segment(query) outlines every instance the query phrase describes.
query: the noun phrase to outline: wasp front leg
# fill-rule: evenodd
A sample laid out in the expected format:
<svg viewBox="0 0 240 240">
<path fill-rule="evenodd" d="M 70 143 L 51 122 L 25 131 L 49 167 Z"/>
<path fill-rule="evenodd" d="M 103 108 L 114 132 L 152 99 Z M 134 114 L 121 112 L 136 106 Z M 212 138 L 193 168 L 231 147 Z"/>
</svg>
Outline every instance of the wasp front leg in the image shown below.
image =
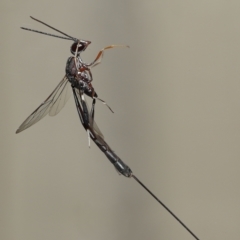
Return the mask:
<svg viewBox="0 0 240 240">
<path fill-rule="evenodd" d="M 88 64 L 86 64 L 86 66 L 91 67 L 93 67 L 101 63 L 101 61 L 103 57 L 104 51 L 110 49 L 118 47 L 128 47 L 129 49 L 129 46 L 125 45 L 112 45 L 108 46 L 100 50 L 95 59 L 92 63 Z"/>
</svg>

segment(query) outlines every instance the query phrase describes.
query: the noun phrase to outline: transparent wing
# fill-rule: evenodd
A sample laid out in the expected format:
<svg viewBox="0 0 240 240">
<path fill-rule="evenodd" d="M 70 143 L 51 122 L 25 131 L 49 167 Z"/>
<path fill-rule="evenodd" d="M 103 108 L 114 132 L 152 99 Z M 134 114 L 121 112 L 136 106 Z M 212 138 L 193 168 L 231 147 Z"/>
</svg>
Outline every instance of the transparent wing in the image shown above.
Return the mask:
<svg viewBox="0 0 240 240">
<path fill-rule="evenodd" d="M 16 133 L 18 133 L 28 128 L 39 121 L 49 113 L 50 116 L 55 116 L 62 109 L 69 98 L 71 96 L 70 91 L 69 83 L 67 77 L 65 76 L 46 100 L 28 117 L 20 126 L 17 130 Z"/>
<path fill-rule="evenodd" d="M 91 116 L 90 113 L 90 109 L 86 100 L 85 101 L 86 105 L 87 105 L 89 120 L 90 125 L 92 129 L 95 133 L 95 134 L 99 136 L 103 139 L 104 139 L 104 137 L 102 133 L 94 120 Z M 76 90 L 76 94 L 77 92 L 78 99 L 80 103 L 83 101 L 81 97 L 81 94 L 77 88 Z"/>
<path fill-rule="evenodd" d="M 69 82 L 67 78 L 68 77 L 64 77 L 64 82 L 55 95 L 53 103 L 50 109 L 49 114 L 50 116 L 54 116 L 58 114 L 65 105 L 67 101 L 71 95 L 71 90 L 70 92 L 71 87 Z"/>
<path fill-rule="evenodd" d="M 99 135 L 103 140 L 104 138 L 104 136 L 97 125 L 95 121 L 91 118 L 90 119 L 90 124 L 92 127 L 92 128 L 97 135 Z"/>
</svg>

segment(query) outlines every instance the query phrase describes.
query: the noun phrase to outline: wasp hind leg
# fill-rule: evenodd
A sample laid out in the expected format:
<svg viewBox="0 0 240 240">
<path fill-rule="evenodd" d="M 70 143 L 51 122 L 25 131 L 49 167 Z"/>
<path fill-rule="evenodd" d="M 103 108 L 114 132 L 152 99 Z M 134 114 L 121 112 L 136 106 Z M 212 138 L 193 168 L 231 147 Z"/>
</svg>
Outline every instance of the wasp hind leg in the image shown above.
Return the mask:
<svg viewBox="0 0 240 240">
<path fill-rule="evenodd" d="M 90 113 L 91 118 L 94 120 L 95 109 L 95 105 L 96 101 L 95 97 L 93 97 L 92 106 Z"/>
</svg>

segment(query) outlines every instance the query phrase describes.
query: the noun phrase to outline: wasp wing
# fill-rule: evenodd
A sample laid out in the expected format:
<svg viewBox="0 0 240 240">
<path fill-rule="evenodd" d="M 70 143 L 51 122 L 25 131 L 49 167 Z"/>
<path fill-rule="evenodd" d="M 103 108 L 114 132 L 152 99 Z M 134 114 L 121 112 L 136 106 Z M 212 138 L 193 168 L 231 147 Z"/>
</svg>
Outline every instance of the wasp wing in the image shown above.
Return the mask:
<svg viewBox="0 0 240 240">
<path fill-rule="evenodd" d="M 65 104 L 71 95 L 69 89 L 69 85 L 70 85 L 66 76 L 60 81 L 60 82 L 54 90 L 44 102 L 26 119 L 20 126 L 17 130 L 16 133 L 18 133 L 28 128 L 39 121 L 48 114 L 51 116 L 55 116 L 65 105 Z"/>
</svg>

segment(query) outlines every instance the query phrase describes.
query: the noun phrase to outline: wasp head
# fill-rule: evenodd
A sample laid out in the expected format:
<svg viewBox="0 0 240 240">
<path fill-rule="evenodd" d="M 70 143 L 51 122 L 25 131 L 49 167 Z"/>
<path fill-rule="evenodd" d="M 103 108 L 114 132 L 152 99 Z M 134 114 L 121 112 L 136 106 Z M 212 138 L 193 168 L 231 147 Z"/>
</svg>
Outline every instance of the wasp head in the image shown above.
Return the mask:
<svg viewBox="0 0 240 240">
<path fill-rule="evenodd" d="M 77 40 L 79 41 L 74 42 L 71 47 L 70 50 L 73 55 L 77 54 L 76 53 L 76 51 L 78 56 L 81 52 L 85 51 L 88 46 L 91 42 L 92 41 L 81 40 Z"/>
</svg>

